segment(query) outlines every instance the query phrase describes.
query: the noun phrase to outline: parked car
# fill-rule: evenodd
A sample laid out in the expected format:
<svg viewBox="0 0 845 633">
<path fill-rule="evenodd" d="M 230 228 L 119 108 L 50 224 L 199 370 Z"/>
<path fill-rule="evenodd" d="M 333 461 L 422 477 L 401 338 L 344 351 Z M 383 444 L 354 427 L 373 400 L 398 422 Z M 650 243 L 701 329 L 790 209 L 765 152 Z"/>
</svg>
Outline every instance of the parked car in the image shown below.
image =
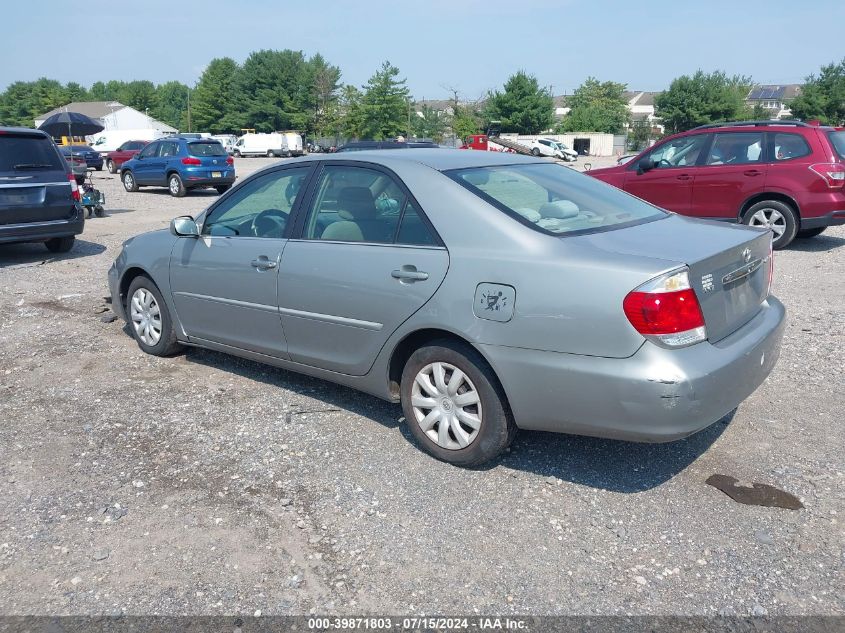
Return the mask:
<svg viewBox="0 0 845 633">
<path fill-rule="evenodd" d="M 255 173 L 199 215 L 174 218 L 170 230 L 142 234 L 126 241 L 108 275 L 113 309 L 126 320 L 141 350 L 159 356 L 174 354 L 185 344 L 215 349 L 337 382 L 401 404 L 409 430 L 424 449 L 441 460 L 469 467 L 494 458 L 509 444 L 518 428 L 666 442 L 695 432 L 726 416 L 763 382 L 778 357 L 785 316 L 783 305 L 770 295 L 772 268 L 770 231 L 698 221 L 669 213 L 565 167 L 540 159 L 484 152 L 409 150 L 315 156 L 287 161 Z"/>
<path fill-rule="evenodd" d="M 88 168 L 87 163 L 84 158 L 77 153 L 73 152 L 71 146 L 59 146 L 58 148 L 68 165 L 77 185 L 81 185 L 85 180 L 87 176 L 87 172 Z"/>
<path fill-rule="evenodd" d="M 23 242 L 43 242 L 51 252 L 67 252 L 73 247 L 75 236 L 83 232 L 84 220 L 77 183 L 64 158 L 51 138 L 43 132 L 27 128 L 0 127 L 0 243 Z"/>
<path fill-rule="evenodd" d="M 287 151 L 286 140 L 283 134 L 276 133 L 248 133 L 239 137 L 232 150 L 232 155 L 236 157 L 262 156 L 271 157 L 277 157 L 286 155 Z"/>
<path fill-rule="evenodd" d="M 88 145 L 71 145 L 62 147 L 69 147 L 75 155 L 81 156 L 86 161 L 87 167 L 100 171 L 103 169 L 104 161 L 102 156 Z"/>
<path fill-rule="evenodd" d="M 136 192 L 141 186 L 166 186 L 173 197 L 183 197 L 191 189 L 213 187 L 221 194 L 230 189 L 236 178 L 234 160 L 228 156 L 221 144 L 215 140 L 186 138 L 174 136 L 152 142 L 145 147 L 133 158 L 122 164 L 120 168 L 121 180 L 127 192 Z"/>
<path fill-rule="evenodd" d="M 111 174 L 117 174 L 123 163 L 136 156 L 150 142 L 145 140 L 129 140 L 120 145 L 115 151 L 109 152 L 106 156 L 106 167 Z"/>
<path fill-rule="evenodd" d="M 525 140 L 517 139 L 517 142 L 531 149 L 532 155 L 552 157 L 562 160 L 569 161 L 573 161 L 577 160 L 578 154 L 563 143 L 550 139 L 541 138 L 532 140 Z"/>
<path fill-rule="evenodd" d="M 410 149 L 433 148 L 438 148 L 437 144 L 431 141 L 368 141 L 356 141 L 347 143 L 334 151 L 339 152 L 346 152 L 389 149 Z"/>
<path fill-rule="evenodd" d="M 793 121 L 754 121 L 708 125 L 668 137 L 623 165 L 590 171 L 589 175 L 609 183 L 661 207 L 684 215 L 735 222 L 769 228 L 774 232 L 774 249 L 785 248 L 795 237 L 804 238 L 819 235 L 826 227 L 845 223 L 845 131 Z"/>
</svg>

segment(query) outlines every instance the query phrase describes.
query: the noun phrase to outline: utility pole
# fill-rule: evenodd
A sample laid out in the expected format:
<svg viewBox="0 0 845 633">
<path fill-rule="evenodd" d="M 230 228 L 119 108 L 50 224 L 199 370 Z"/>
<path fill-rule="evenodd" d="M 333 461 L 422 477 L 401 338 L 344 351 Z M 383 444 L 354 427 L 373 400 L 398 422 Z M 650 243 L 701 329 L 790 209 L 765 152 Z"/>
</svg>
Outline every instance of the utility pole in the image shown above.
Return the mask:
<svg viewBox="0 0 845 633">
<path fill-rule="evenodd" d="M 192 132 L 191 117 L 191 110 L 190 97 L 191 91 L 189 87 L 187 94 L 187 116 L 188 132 Z"/>
<path fill-rule="evenodd" d="M 407 131 L 406 140 L 409 140 L 411 137 L 411 100 L 409 95 L 408 100 L 408 112 L 407 127 Z"/>
</svg>

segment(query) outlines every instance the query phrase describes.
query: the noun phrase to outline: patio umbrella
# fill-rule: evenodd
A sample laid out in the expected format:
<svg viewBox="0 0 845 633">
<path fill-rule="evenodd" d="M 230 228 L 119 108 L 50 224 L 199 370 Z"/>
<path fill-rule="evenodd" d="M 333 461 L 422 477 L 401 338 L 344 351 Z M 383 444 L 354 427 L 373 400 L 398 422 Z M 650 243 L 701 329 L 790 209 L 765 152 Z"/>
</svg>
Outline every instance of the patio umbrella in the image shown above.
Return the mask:
<svg viewBox="0 0 845 633">
<path fill-rule="evenodd" d="M 69 136 L 86 136 L 94 134 L 104 130 L 104 126 L 88 116 L 75 112 L 60 112 L 49 117 L 42 123 L 39 129 L 54 137 L 62 135 L 66 133 Z"/>
</svg>

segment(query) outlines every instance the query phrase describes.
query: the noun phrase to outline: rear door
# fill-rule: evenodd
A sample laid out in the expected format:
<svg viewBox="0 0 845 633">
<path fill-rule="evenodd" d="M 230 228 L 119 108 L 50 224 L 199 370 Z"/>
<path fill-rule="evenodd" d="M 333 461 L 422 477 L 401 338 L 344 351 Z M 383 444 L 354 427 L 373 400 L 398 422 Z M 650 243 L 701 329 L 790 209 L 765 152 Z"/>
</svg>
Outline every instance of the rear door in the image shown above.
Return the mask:
<svg viewBox="0 0 845 633">
<path fill-rule="evenodd" d="M 696 165 L 709 141 L 710 134 L 698 134 L 676 138 L 657 146 L 639 161 L 630 165 L 626 172 L 623 188 L 628 192 L 659 207 L 681 214 L 690 215 L 694 181 L 696 176 Z M 638 168 L 643 161 L 650 161 L 655 166 L 645 171 Z"/>
<path fill-rule="evenodd" d="M 332 163 L 324 166 L 315 183 L 309 211 L 297 228 L 299 238 L 290 240 L 283 253 L 279 278 L 279 304 L 291 360 L 308 365 L 352 375 L 363 375 L 369 370 L 387 339 L 400 325 L 424 305 L 438 288 L 447 271 L 449 259 L 447 252 L 410 193 L 391 172 L 375 166 Z"/>
<path fill-rule="evenodd" d="M 693 192 L 691 214 L 697 217 L 736 220 L 743 203 L 749 198 L 764 188 L 768 167 L 766 161 L 763 131 L 717 132 L 702 165 L 697 169 L 693 186 Z"/>
<path fill-rule="evenodd" d="M 19 224 L 67 219 L 75 210 L 68 173 L 69 167 L 49 137 L 39 133 L 28 133 L 2 132 L 0 136 L 0 225 Z"/>
<path fill-rule="evenodd" d="M 193 173 L 209 179 L 222 178 L 229 175 L 230 166 L 227 164 L 228 156 L 222 145 L 217 141 L 196 141 L 187 144 L 188 152 L 191 157 L 200 160 L 199 169 L 204 170 L 201 174 Z"/>
</svg>

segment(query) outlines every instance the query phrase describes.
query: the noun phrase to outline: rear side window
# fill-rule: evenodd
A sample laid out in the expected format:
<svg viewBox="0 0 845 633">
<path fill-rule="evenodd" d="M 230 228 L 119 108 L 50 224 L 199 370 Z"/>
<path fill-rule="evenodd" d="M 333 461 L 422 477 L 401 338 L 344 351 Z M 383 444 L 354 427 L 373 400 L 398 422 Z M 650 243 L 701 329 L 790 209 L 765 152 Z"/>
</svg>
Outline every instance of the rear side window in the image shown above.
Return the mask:
<svg viewBox="0 0 845 633">
<path fill-rule="evenodd" d="M 38 135 L 32 135 L 4 133 L 0 135 L 0 172 L 35 170 L 59 170 L 64 172 L 67 168 L 57 151 L 51 139 Z"/>
<path fill-rule="evenodd" d="M 828 137 L 835 151 L 840 158 L 845 159 L 845 131 L 833 131 L 828 133 Z"/>
<path fill-rule="evenodd" d="M 179 148 L 177 142 L 162 142 L 159 147 L 158 157 L 173 157 L 179 155 Z"/>
<path fill-rule="evenodd" d="M 228 156 L 222 145 L 218 142 L 195 142 L 188 144 L 188 150 L 190 155 L 199 157 L 210 156 Z"/>
<path fill-rule="evenodd" d="M 773 154 L 775 162 L 780 162 L 797 158 L 811 154 L 811 150 L 807 142 L 801 135 L 788 133 L 777 133 L 773 135 L 773 141 L 774 149 Z"/>
<path fill-rule="evenodd" d="M 717 133 L 707 160 L 706 165 L 726 165 L 756 163 L 762 161 L 763 136 L 762 132 Z"/>
</svg>

